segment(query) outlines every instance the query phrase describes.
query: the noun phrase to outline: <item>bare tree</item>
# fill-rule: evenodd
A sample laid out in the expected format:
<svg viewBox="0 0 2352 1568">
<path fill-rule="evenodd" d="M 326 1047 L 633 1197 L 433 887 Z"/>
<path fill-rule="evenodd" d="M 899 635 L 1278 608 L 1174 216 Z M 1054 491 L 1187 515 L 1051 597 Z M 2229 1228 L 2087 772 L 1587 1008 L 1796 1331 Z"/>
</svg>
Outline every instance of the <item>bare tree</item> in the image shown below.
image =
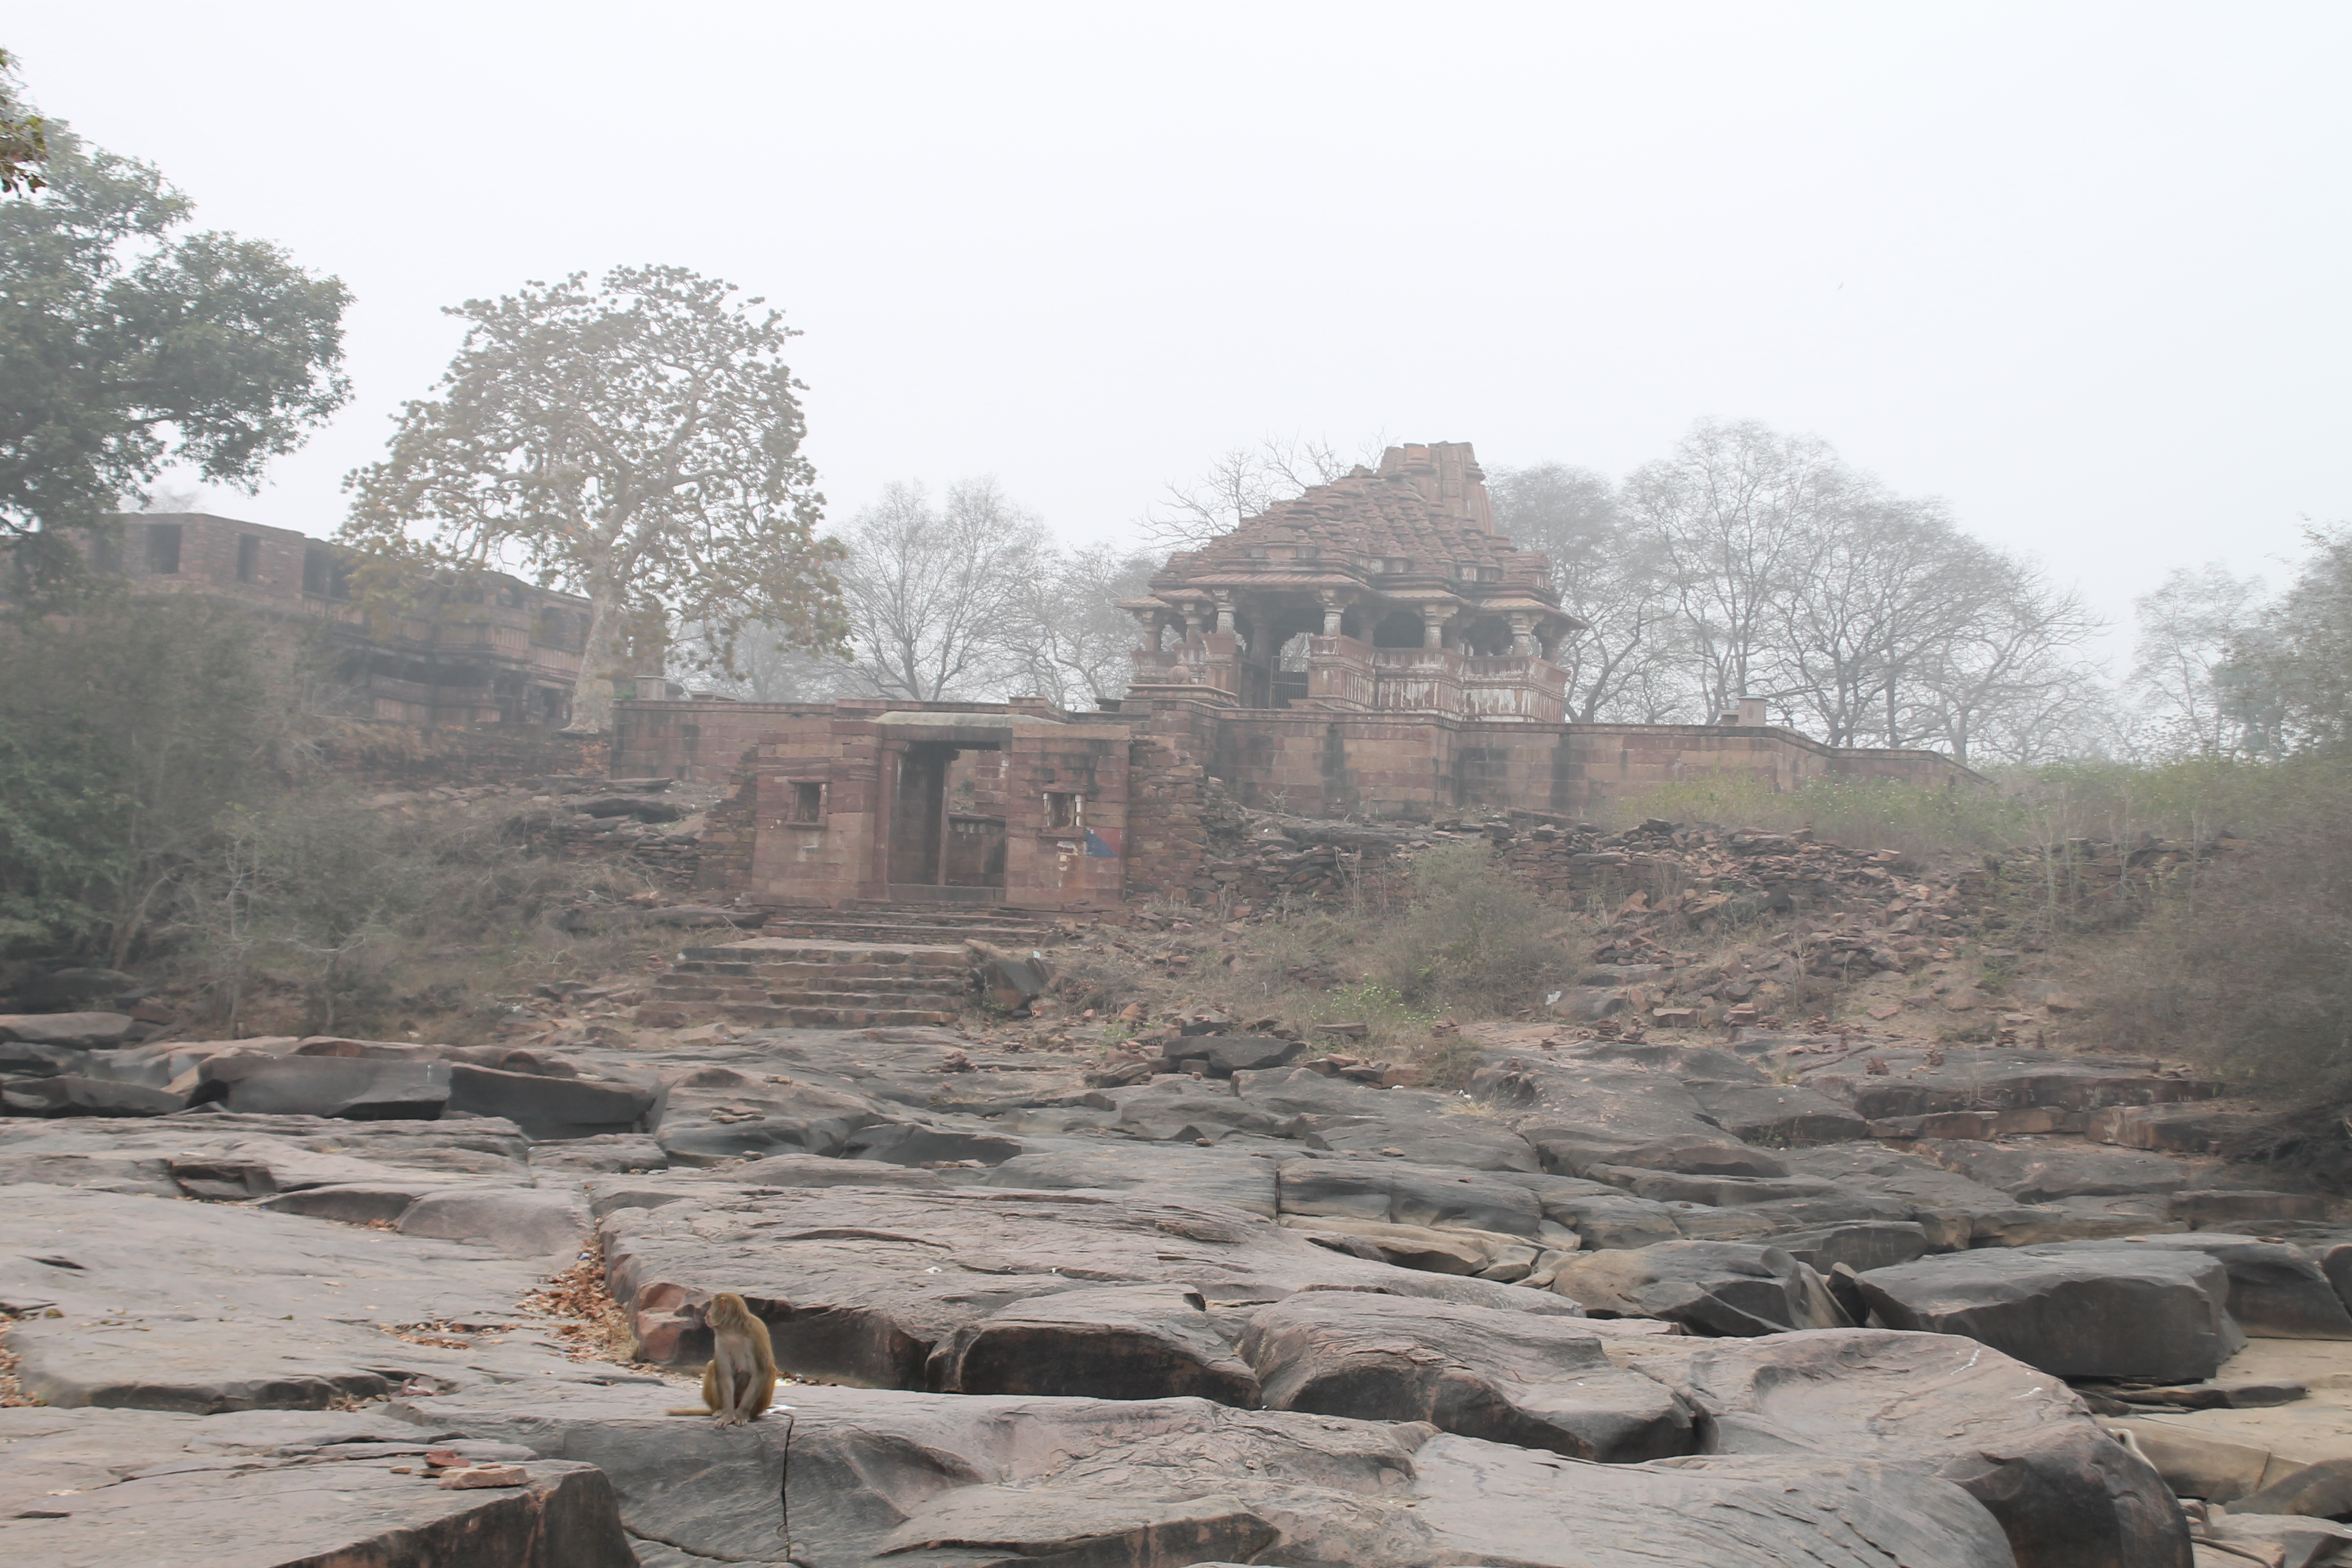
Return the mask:
<svg viewBox="0 0 2352 1568">
<path fill-rule="evenodd" d="M 1590 469 L 1549 462 L 1517 469 L 1497 469 L 1488 480 L 1497 529 L 1517 542 L 1547 554 L 1563 608 L 1587 625 L 1563 641 L 1554 658 L 1569 676 L 1568 718 L 1588 723 L 1608 719 L 1651 722 L 1696 706 L 1676 665 L 1685 654 L 1663 542 L 1628 521 L 1611 480 Z"/>
<path fill-rule="evenodd" d="M 700 687 L 739 699 L 761 703 L 824 702 L 872 689 L 872 682 L 861 679 L 857 664 L 845 653 L 808 648 L 770 626 L 753 623 L 737 634 L 731 669 L 719 665 L 713 649 L 704 662 L 709 670 Z M 707 627 L 700 635 L 708 650 L 716 637 Z"/>
<path fill-rule="evenodd" d="M 1681 621 L 1696 649 L 1701 690 L 1708 714 L 1727 710 L 1769 667 L 1776 602 L 1808 579 L 1819 551 L 1842 517 L 1854 481 L 1827 445 L 1811 437 L 1782 436 L 1756 422 L 1706 422 L 1696 425 L 1671 456 L 1636 469 L 1624 485 L 1623 504 L 1636 526 L 1660 542 Z"/>
<path fill-rule="evenodd" d="M 1157 555 L 1097 545 L 1069 552 L 1045 552 L 1024 584 L 1016 616 L 1006 630 L 1003 653 L 1017 693 L 1046 697 L 1066 710 L 1125 693 L 1133 675 L 1132 651 L 1139 640 L 1137 626 L 1118 603 L 1143 596 L 1160 560 Z"/>
<path fill-rule="evenodd" d="M 2105 679 L 2082 649 L 2104 626 L 2074 590 L 2056 588 L 2031 563 L 1997 556 L 2000 576 L 1980 610 L 1922 653 L 1912 727 L 1913 743 L 1937 746 L 1960 762 L 2035 763 L 2074 753 L 2105 699 Z"/>
<path fill-rule="evenodd" d="M 2137 631 L 2128 691 L 2157 724 L 2164 750 L 2176 753 L 2235 757 L 2250 749 L 2243 704 L 2233 700 L 2232 669 L 2262 636 L 2266 591 L 2260 577 L 2236 577 L 2217 561 L 2198 569 L 2175 569 L 2159 588 L 2133 601 Z"/>
<path fill-rule="evenodd" d="M 893 483 L 877 502 L 857 514 L 843 537 L 849 557 L 839 574 L 861 678 L 877 693 L 924 701 L 969 698 L 994 691 L 1004 673 L 1005 647 L 1013 639 L 1046 541 L 1038 521 L 1006 499 L 993 479 L 977 479 L 950 486 L 944 506 L 934 509 L 919 483 Z"/>
<path fill-rule="evenodd" d="M 1169 480 L 1160 500 L 1146 511 L 1138 523 L 1146 539 L 1164 550 L 1197 549 L 1278 502 L 1348 475 L 1364 457 L 1377 463 L 1383 442 L 1376 436 L 1355 454 L 1344 453 L 1326 437 L 1282 437 L 1269 434 L 1252 445 L 1228 450 L 1190 480 Z"/>
<path fill-rule="evenodd" d="M 1901 500 L 1864 482 L 1810 552 L 1809 570 L 1775 601 L 1777 685 L 1785 706 L 1813 720 L 1823 738 L 1834 745 L 1911 746 L 1932 723 L 1921 717 L 1920 680 L 1944 648 L 1991 609 L 1989 603 L 2012 583 L 2005 562 L 1993 551 L 1959 534 L 1937 503 Z"/>
</svg>

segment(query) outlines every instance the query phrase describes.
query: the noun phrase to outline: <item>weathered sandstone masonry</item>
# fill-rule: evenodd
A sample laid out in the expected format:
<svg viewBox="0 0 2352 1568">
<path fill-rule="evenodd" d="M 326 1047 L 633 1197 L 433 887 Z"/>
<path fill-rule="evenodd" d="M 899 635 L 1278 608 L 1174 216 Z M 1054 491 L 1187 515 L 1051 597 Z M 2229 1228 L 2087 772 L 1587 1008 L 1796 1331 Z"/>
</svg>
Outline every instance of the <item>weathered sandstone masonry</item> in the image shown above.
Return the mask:
<svg viewBox="0 0 2352 1568">
<path fill-rule="evenodd" d="M 1941 788 L 1975 776 L 1931 752 L 1835 749 L 1767 724 L 1760 700 L 1706 725 L 1598 725 L 1564 722 L 1565 674 L 1551 658 L 1580 624 L 1560 609 L 1545 558 L 1494 532 L 1482 474 L 1466 443 L 1391 447 L 1381 462 L 1271 509 L 1200 550 L 1178 553 L 1129 609 L 1144 631 L 1133 687 L 1097 713 L 1065 713 L 1034 698 L 1004 704 L 911 703 L 877 698 L 822 705 L 637 700 L 616 705 L 615 774 L 740 782 L 735 800 L 715 815 L 705 884 L 778 905 L 832 907 L 856 902 L 1001 903 L 1040 910 L 1107 906 L 1136 895 L 1200 896 L 1207 889 L 1203 792 L 1213 779 L 1241 805 L 1313 816 L 1422 820 L 1477 809 L 1597 818 L 1614 799 L 1674 780 L 1728 772 L 1790 792 L 1824 776 L 1889 777 Z"/>
</svg>

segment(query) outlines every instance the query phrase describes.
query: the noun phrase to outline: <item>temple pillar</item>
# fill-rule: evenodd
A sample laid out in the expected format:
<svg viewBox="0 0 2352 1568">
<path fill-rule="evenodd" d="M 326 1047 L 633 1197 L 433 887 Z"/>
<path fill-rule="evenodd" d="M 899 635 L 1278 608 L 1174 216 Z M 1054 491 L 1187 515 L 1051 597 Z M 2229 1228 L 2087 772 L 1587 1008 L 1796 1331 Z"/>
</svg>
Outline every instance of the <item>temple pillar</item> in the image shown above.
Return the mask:
<svg viewBox="0 0 2352 1568">
<path fill-rule="evenodd" d="M 1424 623 L 1424 647 L 1432 649 L 1442 648 L 1444 645 L 1444 637 L 1445 625 L 1454 613 L 1451 606 L 1440 605 L 1423 605 L 1420 611 Z"/>
<path fill-rule="evenodd" d="M 1319 595 L 1323 614 L 1322 636 L 1330 637 L 1341 636 L 1345 608 L 1335 593 L 1326 590 Z"/>
<path fill-rule="evenodd" d="M 1507 616 L 1512 636 L 1512 652 L 1520 657 L 1531 656 L 1537 652 L 1537 645 L 1533 633 L 1534 617 L 1529 613 L 1515 612 Z"/>
<path fill-rule="evenodd" d="M 1215 630 L 1220 633 L 1232 634 L 1235 632 L 1235 607 L 1232 597 L 1229 594 L 1220 593 L 1215 595 L 1215 611 L 1216 615 Z"/>
</svg>

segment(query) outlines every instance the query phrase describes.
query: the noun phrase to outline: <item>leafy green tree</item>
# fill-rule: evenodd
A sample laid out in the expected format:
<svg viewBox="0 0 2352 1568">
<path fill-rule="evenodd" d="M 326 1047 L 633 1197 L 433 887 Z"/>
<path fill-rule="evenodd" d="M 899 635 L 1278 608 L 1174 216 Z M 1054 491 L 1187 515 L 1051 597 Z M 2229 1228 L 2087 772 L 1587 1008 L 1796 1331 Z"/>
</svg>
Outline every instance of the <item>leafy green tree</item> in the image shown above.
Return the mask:
<svg viewBox="0 0 2352 1568">
<path fill-rule="evenodd" d="M 46 121 L 22 101 L 16 88 L 14 58 L 0 49 L 0 195 L 26 195 L 46 185 L 37 170 L 47 155 Z"/>
<path fill-rule="evenodd" d="M 846 623 L 830 564 L 841 549 L 814 536 L 823 503 L 801 446 L 805 426 L 782 348 L 794 331 L 729 284 L 674 267 L 615 268 L 592 289 L 583 274 L 448 310 L 471 326 L 435 396 L 405 405 L 385 459 L 351 476 L 353 507 L 341 537 L 380 558 L 477 570 L 519 566 L 591 599 L 592 608 L 572 726 L 589 733 L 609 729 L 615 681 L 647 658 L 647 631 L 695 658 L 732 669 L 737 638 L 748 626 L 763 625 L 801 647 L 838 647 Z"/>
<path fill-rule="evenodd" d="M 60 531 L 90 525 L 143 489 L 167 462 L 187 463 L 211 481 L 251 489 L 268 458 L 290 451 L 347 399 L 340 322 L 350 296 L 339 279 L 305 273 L 277 246 L 212 230 L 173 237 L 192 207 L 152 166 L 88 147 L 59 123 L 47 127 L 47 188 L 31 198 L 0 203 L 0 538 L 15 537 L 21 560 L 55 573 L 74 561 Z"/>
</svg>

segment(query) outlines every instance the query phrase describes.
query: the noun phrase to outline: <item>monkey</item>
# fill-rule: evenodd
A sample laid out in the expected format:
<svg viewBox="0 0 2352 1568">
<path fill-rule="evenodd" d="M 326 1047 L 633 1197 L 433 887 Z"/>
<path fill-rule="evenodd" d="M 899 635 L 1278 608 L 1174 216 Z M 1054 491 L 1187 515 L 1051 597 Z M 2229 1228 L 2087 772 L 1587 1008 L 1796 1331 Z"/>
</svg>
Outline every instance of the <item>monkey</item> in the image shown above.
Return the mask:
<svg viewBox="0 0 2352 1568">
<path fill-rule="evenodd" d="M 715 1296 L 706 1311 L 706 1321 L 714 1333 L 713 1357 L 706 1367 L 702 1387 L 703 1407 L 671 1408 L 670 1415 L 714 1415 L 721 1426 L 760 1420 L 773 1398 L 777 1374 L 768 1327 L 750 1311 L 740 1294 L 723 1292 Z"/>
</svg>

